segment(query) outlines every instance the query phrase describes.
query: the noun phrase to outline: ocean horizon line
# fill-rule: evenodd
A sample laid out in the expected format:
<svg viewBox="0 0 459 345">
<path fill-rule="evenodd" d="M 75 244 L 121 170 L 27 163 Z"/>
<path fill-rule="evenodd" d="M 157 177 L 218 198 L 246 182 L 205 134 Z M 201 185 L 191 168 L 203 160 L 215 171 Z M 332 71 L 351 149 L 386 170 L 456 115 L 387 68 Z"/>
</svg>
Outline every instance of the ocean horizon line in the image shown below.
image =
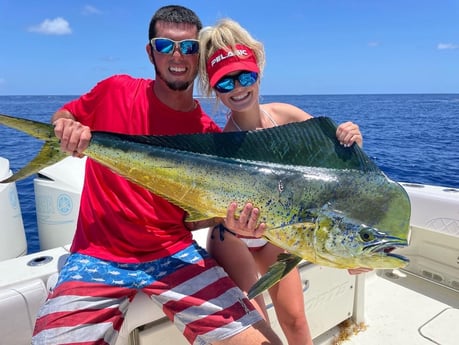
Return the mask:
<svg viewBox="0 0 459 345">
<path fill-rule="evenodd" d="M 333 93 L 301 94 L 275 94 L 277 93 L 262 94 L 259 96 L 323 96 L 382 96 L 405 95 L 459 95 L 459 92 L 417 92 L 419 93 L 414 92 L 410 93 L 409 92 L 405 93 Z M 0 97 L 78 97 L 84 94 L 5 94 L 1 95 L 0 93 Z M 209 97 L 196 94 L 192 97 L 205 99 L 209 98 L 210 99 L 215 98 L 214 96 Z"/>
</svg>

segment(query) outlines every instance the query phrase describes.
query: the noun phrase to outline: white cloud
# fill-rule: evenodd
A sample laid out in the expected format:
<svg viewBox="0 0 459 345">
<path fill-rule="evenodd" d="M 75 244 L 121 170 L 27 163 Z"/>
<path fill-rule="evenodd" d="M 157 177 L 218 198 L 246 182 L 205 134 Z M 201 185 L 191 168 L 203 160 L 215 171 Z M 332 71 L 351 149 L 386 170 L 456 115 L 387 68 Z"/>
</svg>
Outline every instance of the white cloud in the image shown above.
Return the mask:
<svg viewBox="0 0 459 345">
<path fill-rule="evenodd" d="M 83 14 L 86 15 L 101 14 L 102 12 L 100 10 L 93 6 L 89 5 L 85 5 L 83 9 Z"/>
<path fill-rule="evenodd" d="M 63 17 L 58 17 L 54 19 L 46 19 L 38 25 L 30 27 L 29 30 L 31 32 L 36 32 L 41 34 L 50 35 L 65 35 L 73 33 L 69 24 Z"/>
<path fill-rule="evenodd" d="M 446 43 L 438 43 L 437 48 L 439 50 L 446 50 L 459 49 L 459 45 L 458 44 Z"/>
</svg>

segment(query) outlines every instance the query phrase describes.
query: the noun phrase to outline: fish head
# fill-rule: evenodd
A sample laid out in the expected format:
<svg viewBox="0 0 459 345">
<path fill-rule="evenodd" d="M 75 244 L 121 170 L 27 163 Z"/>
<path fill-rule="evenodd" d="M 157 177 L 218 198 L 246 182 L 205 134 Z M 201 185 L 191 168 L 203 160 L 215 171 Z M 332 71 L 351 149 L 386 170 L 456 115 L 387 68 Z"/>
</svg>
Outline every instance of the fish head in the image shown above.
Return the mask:
<svg viewBox="0 0 459 345">
<path fill-rule="evenodd" d="M 342 268 L 355 268 L 360 267 L 376 269 L 381 268 L 400 268 L 406 266 L 409 262 L 408 258 L 393 252 L 396 248 L 404 247 L 408 245 L 408 240 L 407 236 L 395 236 L 389 231 L 365 224 L 355 219 L 350 218 L 343 213 L 339 211 L 326 207 L 321 210 L 316 220 L 316 226 L 314 240 L 314 245 L 315 255 L 319 263 L 325 263 L 331 266 Z M 406 234 L 407 232 L 396 231 L 400 234 Z"/>
</svg>

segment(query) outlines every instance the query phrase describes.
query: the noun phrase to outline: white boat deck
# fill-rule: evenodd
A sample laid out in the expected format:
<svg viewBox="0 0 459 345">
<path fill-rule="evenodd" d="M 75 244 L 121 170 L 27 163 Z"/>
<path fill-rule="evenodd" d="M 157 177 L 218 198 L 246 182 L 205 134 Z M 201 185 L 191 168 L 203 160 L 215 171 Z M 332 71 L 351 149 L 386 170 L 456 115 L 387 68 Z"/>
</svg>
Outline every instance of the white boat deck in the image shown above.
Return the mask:
<svg viewBox="0 0 459 345">
<path fill-rule="evenodd" d="M 459 345 L 459 291 L 438 285 L 433 286 L 431 281 L 427 281 L 422 278 L 411 275 L 395 275 L 389 271 L 380 271 L 382 272 L 366 274 L 365 293 L 364 322 L 360 325 L 350 324 L 346 327 L 336 327 L 315 339 L 314 340 L 315 345 L 337 344 L 350 345 L 390 345 L 394 344 L 415 345 L 431 344 L 452 345 Z M 383 278 L 387 275 L 394 278 Z M 421 293 L 421 291 L 427 292 L 428 295 Z"/>
</svg>

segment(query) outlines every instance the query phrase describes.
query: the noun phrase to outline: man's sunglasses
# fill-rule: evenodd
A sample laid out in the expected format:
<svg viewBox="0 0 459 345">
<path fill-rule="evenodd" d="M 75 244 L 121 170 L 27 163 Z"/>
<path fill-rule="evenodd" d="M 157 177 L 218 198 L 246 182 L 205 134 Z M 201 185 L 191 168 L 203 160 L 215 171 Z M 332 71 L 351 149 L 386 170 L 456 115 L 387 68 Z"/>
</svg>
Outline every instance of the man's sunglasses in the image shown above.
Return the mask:
<svg viewBox="0 0 459 345">
<path fill-rule="evenodd" d="M 258 77 L 258 73 L 254 72 L 247 71 L 243 71 L 238 74 L 231 76 L 224 76 L 215 84 L 214 89 L 221 93 L 227 93 L 235 89 L 235 81 L 237 80 L 242 87 L 248 87 L 252 85 L 257 81 Z"/>
<path fill-rule="evenodd" d="M 150 42 L 153 48 L 158 52 L 164 54 L 173 54 L 176 46 L 178 45 L 180 50 L 181 54 L 186 55 L 197 54 L 199 51 L 199 41 L 195 39 L 188 39 L 179 41 L 175 41 L 167 38 L 152 38 Z"/>
</svg>

